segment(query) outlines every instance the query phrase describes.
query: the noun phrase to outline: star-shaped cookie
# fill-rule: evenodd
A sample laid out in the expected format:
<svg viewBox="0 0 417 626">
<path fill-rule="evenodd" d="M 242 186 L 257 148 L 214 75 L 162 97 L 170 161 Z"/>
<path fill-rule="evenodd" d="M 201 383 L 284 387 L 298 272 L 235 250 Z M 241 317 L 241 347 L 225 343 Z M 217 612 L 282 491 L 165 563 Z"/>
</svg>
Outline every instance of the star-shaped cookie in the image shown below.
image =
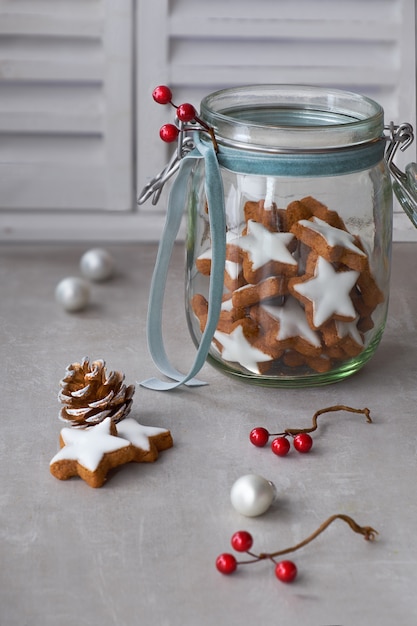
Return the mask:
<svg viewBox="0 0 417 626">
<path fill-rule="evenodd" d="M 257 347 L 249 340 L 250 332 L 246 332 L 245 321 L 241 322 L 237 322 L 231 333 L 227 333 L 216 331 L 213 338 L 220 344 L 222 357 L 225 361 L 236 362 L 253 373 L 260 374 L 262 369 L 262 363 L 268 363 L 272 361 L 275 356 L 263 351 Z"/>
<path fill-rule="evenodd" d="M 318 333 L 311 328 L 306 318 L 304 309 L 296 299 L 290 295 L 282 306 L 263 304 L 256 308 L 252 309 L 251 313 L 260 324 L 271 329 L 270 341 L 276 341 L 280 345 L 282 350 L 290 349 L 294 349 L 300 353 L 312 356 L 320 354 L 322 346 Z"/>
<path fill-rule="evenodd" d="M 73 476 L 79 476 L 92 487 L 101 487 L 104 483 L 110 469 L 132 461 L 134 457 L 134 449 L 129 440 L 117 436 L 116 428 L 109 417 L 96 425 L 85 429 L 65 428 L 61 430 L 60 437 L 61 450 L 53 457 L 50 463 L 50 471 L 57 479 L 64 480 Z"/>
<path fill-rule="evenodd" d="M 333 266 L 322 257 L 318 257 L 313 277 L 307 275 L 289 279 L 289 288 L 294 297 L 304 304 L 308 320 L 313 329 L 318 329 L 331 318 L 343 321 L 354 321 L 357 315 L 350 296 L 350 292 L 354 286 L 359 276 L 359 271 L 336 271 Z"/>
<path fill-rule="evenodd" d="M 127 418 L 117 423 L 117 431 L 119 436 L 129 441 L 132 445 L 134 449 L 134 453 L 133 460 L 137 462 L 154 462 L 158 457 L 158 453 L 173 446 L 173 441 L 170 431 L 166 429 L 158 427 L 145 426 L 139 423 L 134 418 Z"/>
<path fill-rule="evenodd" d="M 300 220 L 291 228 L 291 232 L 302 242 L 310 247 L 329 262 L 340 262 L 355 270 L 362 271 L 367 267 L 368 259 L 367 255 L 358 245 L 359 241 L 348 231 L 332 226 L 318 217 L 314 217 L 308 220 Z"/>
<path fill-rule="evenodd" d="M 292 255 L 288 247 L 294 241 L 294 236 L 287 232 L 270 232 L 263 225 L 249 219 L 246 235 L 239 236 L 229 242 L 226 247 L 226 254 L 230 256 L 230 260 L 242 260 L 243 274 L 247 282 L 253 284 L 257 283 L 268 276 L 276 276 L 282 274 L 293 277 L 297 272 L 297 262 Z"/>
</svg>

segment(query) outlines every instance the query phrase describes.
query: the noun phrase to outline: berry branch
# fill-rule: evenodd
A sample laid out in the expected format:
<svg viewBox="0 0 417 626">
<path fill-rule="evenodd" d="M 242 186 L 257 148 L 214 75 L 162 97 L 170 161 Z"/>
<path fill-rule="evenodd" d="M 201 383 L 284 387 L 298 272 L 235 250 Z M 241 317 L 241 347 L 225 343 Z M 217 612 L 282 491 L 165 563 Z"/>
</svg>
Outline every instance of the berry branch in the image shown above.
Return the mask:
<svg viewBox="0 0 417 626">
<path fill-rule="evenodd" d="M 278 456 L 284 456 L 290 451 L 290 443 L 287 438 L 292 436 L 294 447 L 299 453 L 305 453 L 309 452 L 313 444 L 313 440 L 309 433 L 314 432 L 318 427 L 318 417 L 326 413 L 341 411 L 364 414 L 368 423 L 372 423 L 369 408 L 359 409 L 354 408 L 344 405 L 335 405 L 318 410 L 312 417 L 312 427 L 303 429 L 289 428 L 279 433 L 271 433 L 265 428 L 261 427 L 257 427 L 252 430 L 250 434 L 250 440 L 252 444 L 258 447 L 264 447 L 267 443 L 270 437 L 275 437 L 271 445 L 272 451 Z"/>
<path fill-rule="evenodd" d="M 378 533 L 376 530 L 368 526 L 360 526 L 349 516 L 342 514 L 335 514 L 322 523 L 317 530 L 304 540 L 292 547 L 269 554 L 260 554 L 258 558 L 272 558 L 293 552 L 305 546 L 311 542 L 332 524 L 335 520 L 339 519 L 347 523 L 354 532 L 363 535 L 366 541 L 373 541 Z"/>
<path fill-rule="evenodd" d="M 208 132 L 212 140 L 215 151 L 218 152 L 218 144 L 213 129 L 202 120 L 197 114 L 196 110 L 192 104 L 188 103 L 184 103 L 179 105 L 175 105 L 172 99 L 172 93 L 169 87 L 161 85 L 154 89 L 152 96 L 156 103 L 164 105 L 169 104 L 176 109 L 176 116 L 180 123 L 180 128 L 173 124 L 166 124 L 161 127 L 160 132 L 160 138 L 166 142 L 172 142 L 177 140 L 181 132 L 189 130 L 196 130 L 196 126 L 184 126 L 184 124 L 191 124 L 195 123 L 199 124 L 201 128 Z"/>
<path fill-rule="evenodd" d="M 234 549 L 239 552 L 245 552 L 252 559 L 238 562 L 234 555 L 228 553 L 224 553 L 218 556 L 216 560 L 216 567 L 220 573 L 227 575 L 232 573 L 236 570 L 238 565 L 246 565 L 268 559 L 272 561 L 275 565 L 275 574 L 277 578 L 283 582 L 291 582 L 297 577 L 297 566 L 291 561 L 281 561 L 277 562 L 275 559 L 300 549 L 310 543 L 322 533 L 336 520 L 343 520 L 355 533 L 363 535 L 366 541 L 373 541 L 378 533 L 376 530 L 369 526 L 361 526 L 354 521 L 350 516 L 343 514 L 335 514 L 330 517 L 320 525 L 318 529 L 302 541 L 291 547 L 276 552 L 255 554 L 251 550 L 253 539 L 251 534 L 246 531 L 238 531 L 234 533 L 231 539 L 231 544 Z"/>
<path fill-rule="evenodd" d="M 318 410 L 312 417 L 312 427 L 303 429 L 285 429 L 284 434 L 292 436 L 303 433 L 310 433 L 315 431 L 318 427 L 318 417 L 326 413 L 342 411 L 350 412 L 358 414 L 365 414 L 367 423 L 372 423 L 372 420 L 370 416 L 370 410 L 367 408 L 362 409 L 358 409 L 343 405 L 337 405 Z"/>
</svg>

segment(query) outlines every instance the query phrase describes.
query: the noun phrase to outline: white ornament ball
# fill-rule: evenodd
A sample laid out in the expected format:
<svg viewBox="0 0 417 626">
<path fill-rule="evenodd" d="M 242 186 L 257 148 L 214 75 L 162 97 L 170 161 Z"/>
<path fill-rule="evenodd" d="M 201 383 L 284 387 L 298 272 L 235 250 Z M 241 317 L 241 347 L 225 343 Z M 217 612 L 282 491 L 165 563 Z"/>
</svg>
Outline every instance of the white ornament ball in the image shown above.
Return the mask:
<svg viewBox="0 0 417 626">
<path fill-rule="evenodd" d="M 103 281 L 108 279 L 113 275 L 114 267 L 114 261 L 111 255 L 104 249 L 98 248 L 94 248 L 84 253 L 81 258 L 80 263 L 80 268 L 83 275 L 87 278 L 94 281 Z"/>
<path fill-rule="evenodd" d="M 230 494 L 232 504 L 236 511 L 248 517 L 255 517 L 263 514 L 269 509 L 276 496 L 275 486 L 269 481 L 259 475 L 253 474 L 241 476 L 233 485 Z"/>
<path fill-rule="evenodd" d="M 90 294 L 90 287 L 87 281 L 78 277 L 68 277 L 59 282 L 55 290 L 55 297 L 58 303 L 61 304 L 66 311 L 74 312 L 84 309 L 89 302 Z"/>
</svg>

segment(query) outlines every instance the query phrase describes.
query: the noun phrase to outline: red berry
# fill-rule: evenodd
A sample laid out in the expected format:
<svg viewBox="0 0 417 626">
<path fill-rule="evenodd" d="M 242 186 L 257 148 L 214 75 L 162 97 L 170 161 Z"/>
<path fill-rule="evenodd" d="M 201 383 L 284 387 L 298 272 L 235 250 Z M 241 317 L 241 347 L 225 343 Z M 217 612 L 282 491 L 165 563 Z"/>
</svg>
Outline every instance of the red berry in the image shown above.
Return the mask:
<svg viewBox="0 0 417 626">
<path fill-rule="evenodd" d="M 278 579 L 283 582 L 288 583 L 293 582 L 297 575 L 297 568 L 295 564 L 291 561 L 286 560 L 278 563 L 275 568 L 275 574 Z"/>
<path fill-rule="evenodd" d="M 196 111 L 193 105 L 188 103 L 180 104 L 177 108 L 177 118 L 183 122 L 190 122 L 195 118 L 196 112 Z"/>
<path fill-rule="evenodd" d="M 250 433 L 250 440 L 252 444 L 258 447 L 264 447 L 268 441 L 269 437 L 269 433 L 266 428 L 260 427 L 255 427 Z"/>
<path fill-rule="evenodd" d="M 216 567 L 219 572 L 226 575 L 232 574 L 236 570 L 237 564 L 236 558 L 232 554 L 224 553 L 217 557 L 216 562 Z"/>
<path fill-rule="evenodd" d="M 160 137 L 164 142 L 171 143 L 177 140 L 179 134 L 179 130 L 178 129 L 175 125 L 171 124 L 164 124 L 160 129 Z"/>
<path fill-rule="evenodd" d="M 252 535 L 246 531 L 238 531 L 233 534 L 231 540 L 231 544 L 234 549 L 239 552 L 244 552 L 248 551 L 252 547 L 253 541 Z"/>
<path fill-rule="evenodd" d="M 287 455 L 290 449 L 290 443 L 286 437 L 283 436 L 275 438 L 272 442 L 271 447 L 273 453 L 279 456 L 283 456 Z"/>
<path fill-rule="evenodd" d="M 305 433 L 300 433 L 294 437 L 293 444 L 294 442 L 294 447 L 298 452 L 303 453 L 308 453 L 313 445 L 313 440 L 309 434 Z"/>
<path fill-rule="evenodd" d="M 157 86 L 154 90 L 152 94 L 154 100 L 159 104 L 167 104 L 171 102 L 172 97 L 172 93 L 169 87 L 162 85 L 161 86 Z"/>
</svg>

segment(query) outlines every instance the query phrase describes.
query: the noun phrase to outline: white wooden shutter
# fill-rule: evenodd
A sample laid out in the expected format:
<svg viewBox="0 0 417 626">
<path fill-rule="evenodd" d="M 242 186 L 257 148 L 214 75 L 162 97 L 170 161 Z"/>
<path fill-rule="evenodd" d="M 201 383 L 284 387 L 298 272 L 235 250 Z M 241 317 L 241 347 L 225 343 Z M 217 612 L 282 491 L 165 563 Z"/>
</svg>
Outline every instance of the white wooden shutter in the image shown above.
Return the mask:
<svg viewBox="0 0 417 626">
<path fill-rule="evenodd" d="M 11 212 L 45 210 L 52 212 L 115 210 L 132 210 L 132 192 L 132 0 L 0 0 L 0 210 Z"/>
<path fill-rule="evenodd" d="M 139 33 L 138 132 L 138 177 L 140 186 L 165 164 L 166 150 L 158 142 L 158 129 L 161 124 L 172 119 L 172 110 L 152 103 L 151 90 L 159 83 L 169 84 L 173 90 L 176 102 L 190 101 L 197 105 L 204 95 L 216 89 L 240 84 L 261 83 L 283 83 L 320 85 L 350 90 L 370 96 L 384 106 L 386 122 L 409 122 L 416 125 L 415 37 L 415 0 L 265 0 L 152 0 L 152 4 L 144 0 L 139 3 L 138 22 Z M 399 208 L 395 215 L 396 238 L 417 240 L 417 232 Z M 415 147 L 405 153 L 402 163 L 416 160 Z"/>
</svg>

